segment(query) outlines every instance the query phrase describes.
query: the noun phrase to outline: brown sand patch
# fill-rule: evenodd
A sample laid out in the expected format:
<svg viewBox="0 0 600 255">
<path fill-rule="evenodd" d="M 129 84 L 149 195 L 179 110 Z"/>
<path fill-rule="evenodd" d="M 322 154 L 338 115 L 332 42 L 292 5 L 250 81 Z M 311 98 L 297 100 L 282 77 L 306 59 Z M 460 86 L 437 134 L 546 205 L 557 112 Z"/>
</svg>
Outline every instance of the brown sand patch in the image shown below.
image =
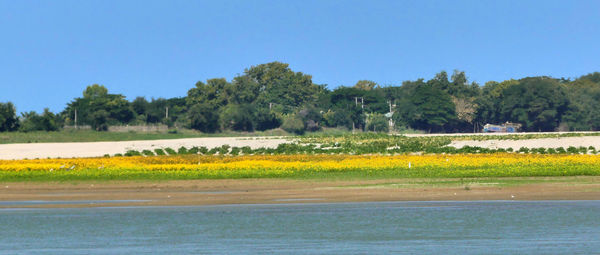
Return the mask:
<svg viewBox="0 0 600 255">
<path fill-rule="evenodd" d="M 141 181 L 59 183 L 2 183 L 0 187 L 0 201 L 55 201 L 138 200 L 131 202 L 112 203 L 108 201 L 103 203 L 14 205 L 0 204 L 0 208 L 19 207 L 88 207 L 111 206 L 170 206 L 193 205 L 244 204 L 300 203 L 355 202 L 378 201 L 429 201 L 460 200 L 593 200 L 600 199 L 600 177 L 555 177 L 553 178 L 523 178 L 517 179 L 528 183 L 507 184 L 503 182 L 481 180 L 463 183 L 423 182 L 413 179 L 333 181 L 273 179 L 209 180 L 163 181 L 159 182 Z M 516 179 L 495 179 L 499 180 L 518 180 Z M 453 182 L 457 179 L 445 179 Z"/>
</svg>

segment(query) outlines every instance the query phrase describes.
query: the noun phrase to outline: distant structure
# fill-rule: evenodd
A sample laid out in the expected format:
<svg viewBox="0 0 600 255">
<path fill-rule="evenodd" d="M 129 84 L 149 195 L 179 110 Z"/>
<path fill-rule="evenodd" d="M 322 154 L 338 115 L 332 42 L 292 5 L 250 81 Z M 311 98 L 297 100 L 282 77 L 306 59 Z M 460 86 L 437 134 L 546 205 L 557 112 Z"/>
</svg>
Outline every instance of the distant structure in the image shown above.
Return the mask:
<svg viewBox="0 0 600 255">
<path fill-rule="evenodd" d="M 483 130 L 483 132 L 502 132 L 511 133 L 518 132 L 522 125 L 517 123 L 506 122 L 505 124 L 499 125 L 488 124 L 484 125 Z"/>
</svg>

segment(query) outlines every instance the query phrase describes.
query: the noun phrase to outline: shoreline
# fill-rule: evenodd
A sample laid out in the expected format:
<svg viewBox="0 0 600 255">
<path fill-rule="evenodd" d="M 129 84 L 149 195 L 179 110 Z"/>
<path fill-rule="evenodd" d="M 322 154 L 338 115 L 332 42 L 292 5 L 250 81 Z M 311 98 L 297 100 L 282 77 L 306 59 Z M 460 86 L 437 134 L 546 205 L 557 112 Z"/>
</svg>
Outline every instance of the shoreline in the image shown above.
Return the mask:
<svg viewBox="0 0 600 255">
<path fill-rule="evenodd" d="M 365 180 L 327 180 L 320 179 L 306 180 L 284 179 L 232 179 L 210 180 L 152 181 L 93 181 L 71 182 L 8 182 L 0 183 L 0 209 L 13 208 L 70 208 L 103 207 L 158 206 L 191 206 L 245 204 L 287 204 L 361 202 L 425 201 L 467 201 L 492 200 L 600 200 L 600 176 L 580 176 L 578 177 L 525 177 L 503 178 L 473 178 L 469 179 L 451 178 L 429 179 L 387 179 Z"/>
</svg>

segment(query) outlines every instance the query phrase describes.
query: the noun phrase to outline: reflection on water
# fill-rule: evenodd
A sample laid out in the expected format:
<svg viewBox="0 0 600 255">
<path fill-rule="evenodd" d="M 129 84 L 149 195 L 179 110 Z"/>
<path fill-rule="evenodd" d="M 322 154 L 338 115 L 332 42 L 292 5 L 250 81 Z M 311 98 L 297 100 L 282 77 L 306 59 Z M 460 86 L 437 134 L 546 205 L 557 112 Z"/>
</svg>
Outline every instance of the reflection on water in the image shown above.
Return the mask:
<svg viewBox="0 0 600 255">
<path fill-rule="evenodd" d="M 471 254 L 592 254 L 600 251 L 600 222 L 600 201 L 538 201 L 534 202 L 500 201 L 478 201 L 474 202 L 407 202 L 263 205 L 230 205 L 191 207 L 151 207 L 0 210 L 0 251 L 15 254 L 49 253 L 56 254 L 139 254 L 272 254 Z"/>
</svg>

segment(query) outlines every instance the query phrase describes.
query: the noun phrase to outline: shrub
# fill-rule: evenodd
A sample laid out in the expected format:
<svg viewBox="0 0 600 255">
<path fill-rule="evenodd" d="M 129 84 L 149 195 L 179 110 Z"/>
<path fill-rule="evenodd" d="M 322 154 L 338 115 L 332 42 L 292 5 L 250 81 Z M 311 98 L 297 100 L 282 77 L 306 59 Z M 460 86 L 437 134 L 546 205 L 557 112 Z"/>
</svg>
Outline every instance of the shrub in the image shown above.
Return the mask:
<svg viewBox="0 0 600 255">
<path fill-rule="evenodd" d="M 299 118 L 295 116 L 288 116 L 288 117 L 284 119 L 283 123 L 281 126 L 281 128 L 288 132 L 298 134 L 303 134 L 305 131 L 305 129 L 303 121 Z"/>
<path fill-rule="evenodd" d="M 188 154 L 198 154 L 199 152 L 199 148 L 196 146 L 193 147 L 188 150 Z"/>
<path fill-rule="evenodd" d="M 567 152 L 572 153 L 570 154 L 575 154 L 579 153 L 579 151 L 576 147 L 572 146 L 571 146 L 567 148 Z"/>
<path fill-rule="evenodd" d="M 387 118 L 384 115 L 375 113 L 370 116 L 369 121 L 367 124 L 367 129 L 368 131 L 381 132 L 388 132 L 389 130 L 389 126 Z"/>
<path fill-rule="evenodd" d="M 159 148 L 158 148 L 153 151 L 157 154 L 156 155 L 162 156 L 160 155 L 166 155 L 165 151 L 163 149 Z"/>
<path fill-rule="evenodd" d="M 164 149 L 165 151 L 166 152 L 170 155 L 175 155 L 178 153 L 173 149 L 168 147 Z"/>
<path fill-rule="evenodd" d="M 139 156 L 142 154 L 138 151 L 134 150 L 129 150 L 123 155 L 126 156 Z"/>
<path fill-rule="evenodd" d="M 198 148 L 198 152 L 202 154 L 208 154 L 209 150 L 207 147 L 203 146 Z"/>
<path fill-rule="evenodd" d="M 155 155 L 152 151 L 148 150 L 143 150 L 142 153 L 143 155 L 148 156 L 153 156 Z"/>
<path fill-rule="evenodd" d="M 222 145 L 222 146 L 217 149 L 219 150 L 217 150 L 220 155 L 224 155 L 229 153 L 230 146 L 228 145 Z"/>
<path fill-rule="evenodd" d="M 251 154 L 252 154 L 252 150 L 251 147 L 247 146 L 245 146 L 241 148 L 241 152 L 246 155 Z"/>
<path fill-rule="evenodd" d="M 182 146 L 182 147 L 179 148 L 177 152 L 179 154 L 187 154 L 190 152 L 186 149 L 188 148 L 186 148 Z"/>
</svg>

